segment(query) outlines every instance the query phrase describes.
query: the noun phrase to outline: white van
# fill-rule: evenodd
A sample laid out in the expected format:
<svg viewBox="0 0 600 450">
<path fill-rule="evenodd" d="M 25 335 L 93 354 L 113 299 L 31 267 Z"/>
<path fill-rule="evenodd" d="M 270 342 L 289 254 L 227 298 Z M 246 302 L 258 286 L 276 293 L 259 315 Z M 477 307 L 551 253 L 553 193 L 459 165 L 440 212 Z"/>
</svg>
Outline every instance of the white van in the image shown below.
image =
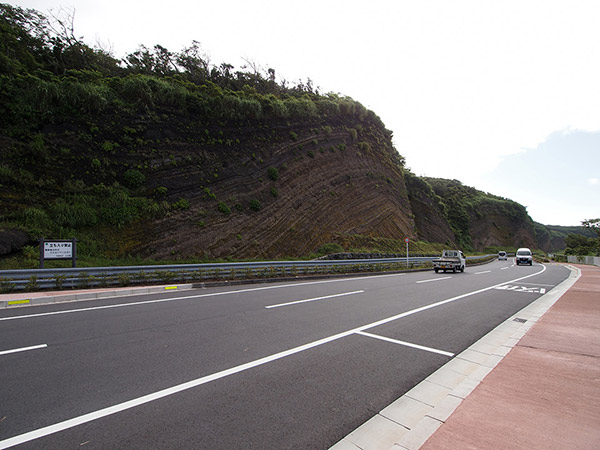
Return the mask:
<svg viewBox="0 0 600 450">
<path fill-rule="evenodd" d="M 515 261 L 516 265 L 527 264 L 531 266 L 533 262 L 533 258 L 531 250 L 528 248 L 519 248 L 517 251 Z"/>
<path fill-rule="evenodd" d="M 507 260 L 507 253 L 504 251 L 500 251 L 498 254 L 498 260 Z"/>
</svg>

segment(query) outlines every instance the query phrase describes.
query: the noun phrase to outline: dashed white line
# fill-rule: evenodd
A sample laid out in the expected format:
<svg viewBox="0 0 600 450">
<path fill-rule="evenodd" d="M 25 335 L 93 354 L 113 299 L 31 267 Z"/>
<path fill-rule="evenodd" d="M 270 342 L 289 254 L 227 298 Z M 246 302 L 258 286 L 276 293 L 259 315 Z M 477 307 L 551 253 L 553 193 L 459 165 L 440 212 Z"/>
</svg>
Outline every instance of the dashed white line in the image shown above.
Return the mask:
<svg viewBox="0 0 600 450">
<path fill-rule="evenodd" d="M 33 350 L 39 349 L 48 347 L 47 346 L 47 344 L 42 344 L 38 345 L 26 347 L 25 347 L 8 350 L 0 351 L 0 356 L 15 353 Z"/>
<path fill-rule="evenodd" d="M 423 280 L 415 282 L 417 283 L 417 284 L 430 282 L 443 280 L 453 278 L 449 276 L 447 277 L 443 277 L 432 279 Z"/>
<path fill-rule="evenodd" d="M 485 270 L 487 271 L 482 271 L 474 273 L 477 274 L 475 275 L 480 274 L 491 273 L 491 270 Z"/>
<path fill-rule="evenodd" d="M 452 353 L 437 349 L 403 341 L 398 340 L 390 338 L 383 336 L 373 334 L 360 331 L 355 334 L 357 334 L 397 344 L 404 346 L 422 350 L 446 356 L 453 357 L 455 353 Z"/>
<path fill-rule="evenodd" d="M 356 291 L 336 294 L 319 297 L 313 298 L 294 301 L 285 303 L 266 306 L 264 307 L 268 309 L 280 307 L 292 305 L 303 303 L 316 301 L 320 300 L 333 298 L 357 294 L 366 292 L 364 290 Z"/>
<path fill-rule="evenodd" d="M 6 321 L 31 318 L 83 312 L 107 309 L 136 306 L 158 303 L 162 303 L 174 301 L 211 297 L 227 295 L 232 295 L 257 291 L 277 289 L 310 285 L 332 283 L 354 281 L 370 279 L 380 277 L 389 277 L 406 276 L 405 272 L 398 274 L 389 274 L 358 277 L 297 283 L 278 285 L 273 285 L 260 287 L 209 293 L 171 298 L 164 298 L 135 302 L 117 304 L 66 310 L 42 313 L 37 313 L 18 316 L 0 317 L 0 321 Z"/>
</svg>

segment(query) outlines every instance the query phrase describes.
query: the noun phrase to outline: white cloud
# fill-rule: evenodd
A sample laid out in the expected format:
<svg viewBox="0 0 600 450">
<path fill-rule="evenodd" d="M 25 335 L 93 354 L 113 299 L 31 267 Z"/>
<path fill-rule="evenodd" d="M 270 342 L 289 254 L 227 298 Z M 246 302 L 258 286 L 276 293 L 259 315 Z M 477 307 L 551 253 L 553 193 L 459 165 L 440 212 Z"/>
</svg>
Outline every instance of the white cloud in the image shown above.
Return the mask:
<svg viewBox="0 0 600 450">
<path fill-rule="evenodd" d="M 598 178 L 594 178 L 588 178 L 587 183 L 593 186 L 596 185 L 598 185 L 600 183 L 600 179 Z"/>
</svg>

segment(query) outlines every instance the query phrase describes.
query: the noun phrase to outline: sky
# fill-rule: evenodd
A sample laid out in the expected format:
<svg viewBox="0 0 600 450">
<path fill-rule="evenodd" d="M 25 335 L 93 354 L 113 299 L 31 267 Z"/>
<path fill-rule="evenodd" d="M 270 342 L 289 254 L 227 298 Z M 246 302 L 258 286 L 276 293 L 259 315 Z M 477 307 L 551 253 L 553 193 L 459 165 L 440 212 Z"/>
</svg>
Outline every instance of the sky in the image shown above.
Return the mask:
<svg viewBox="0 0 600 450">
<path fill-rule="evenodd" d="M 291 83 L 310 78 L 321 93 L 333 92 L 352 97 L 376 113 L 393 133 L 394 145 L 416 175 L 457 179 L 464 184 L 523 204 L 534 221 L 549 225 L 580 225 L 583 220 L 600 217 L 600 24 L 600 2 L 596 0 L 305 0 L 299 3 L 282 0 L 144 0 L 0 0 L 24 8 L 32 8 L 46 14 L 62 9 L 75 10 L 75 33 L 91 46 L 101 46 L 120 59 L 143 45 L 151 47 L 157 44 L 177 52 L 198 40 L 213 64 L 229 63 L 240 69 L 248 60 L 265 69 L 274 68 L 279 79 Z"/>
</svg>

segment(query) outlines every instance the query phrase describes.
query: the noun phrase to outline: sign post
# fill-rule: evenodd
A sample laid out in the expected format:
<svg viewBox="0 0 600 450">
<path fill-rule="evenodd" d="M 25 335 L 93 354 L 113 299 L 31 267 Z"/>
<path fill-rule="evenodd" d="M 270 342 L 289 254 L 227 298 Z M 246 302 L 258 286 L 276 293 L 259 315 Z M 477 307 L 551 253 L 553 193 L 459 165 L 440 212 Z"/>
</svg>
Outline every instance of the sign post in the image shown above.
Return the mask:
<svg viewBox="0 0 600 450">
<path fill-rule="evenodd" d="M 76 244 L 77 240 L 73 238 L 69 240 L 46 240 L 43 238 L 40 239 L 40 269 L 44 269 L 44 262 L 46 259 L 55 260 L 63 260 L 68 259 L 72 260 L 72 267 L 76 268 Z"/>
<path fill-rule="evenodd" d="M 409 238 L 407 237 L 405 238 L 406 248 L 406 261 L 407 269 L 409 266 Z"/>
</svg>

